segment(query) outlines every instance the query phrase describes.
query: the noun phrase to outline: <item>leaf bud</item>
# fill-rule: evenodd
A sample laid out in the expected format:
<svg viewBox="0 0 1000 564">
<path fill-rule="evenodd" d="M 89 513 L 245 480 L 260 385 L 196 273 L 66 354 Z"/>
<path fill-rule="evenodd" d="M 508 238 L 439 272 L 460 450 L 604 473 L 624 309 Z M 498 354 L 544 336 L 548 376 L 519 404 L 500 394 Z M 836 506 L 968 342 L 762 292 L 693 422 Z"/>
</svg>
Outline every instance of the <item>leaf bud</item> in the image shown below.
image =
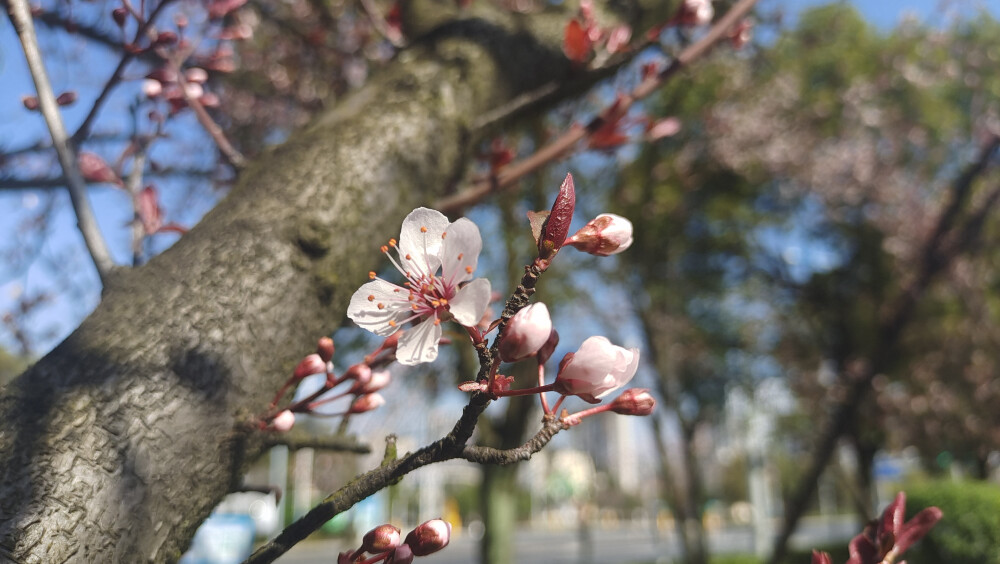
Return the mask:
<svg viewBox="0 0 1000 564">
<path fill-rule="evenodd" d="M 546 264 L 553 258 L 562 246 L 568 234 L 575 206 L 575 188 L 571 174 L 568 174 L 562 184 L 549 214 L 542 225 L 538 245 L 539 259 Z"/>
</svg>

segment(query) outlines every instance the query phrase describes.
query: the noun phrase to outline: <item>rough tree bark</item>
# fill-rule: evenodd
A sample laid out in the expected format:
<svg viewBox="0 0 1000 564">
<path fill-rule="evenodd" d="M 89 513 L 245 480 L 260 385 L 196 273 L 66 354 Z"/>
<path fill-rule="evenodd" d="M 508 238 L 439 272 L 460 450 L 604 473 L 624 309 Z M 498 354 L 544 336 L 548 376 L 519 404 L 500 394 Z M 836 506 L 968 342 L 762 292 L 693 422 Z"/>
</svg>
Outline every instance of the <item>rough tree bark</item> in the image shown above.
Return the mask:
<svg viewBox="0 0 1000 564">
<path fill-rule="evenodd" d="M 4 389 L 0 401 L 0 560 L 27 562 L 169 562 L 177 559 L 210 509 L 238 482 L 245 464 L 262 450 L 263 437 L 240 430 L 240 422 L 261 410 L 310 343 L 339 325 L 350 295 L 379 261 L 378 245 L 397 233 L 399 222 L 413 206 L 430 203 L 458 181 L 470 159 L 473 142 L 484 133 L 473 127 L 482 116 L 552 81 L 562 87 L 546 102 L 578 93 L 598 76 L 573 69 L 560 52 L 561 31 L 571 13 L 569 5 L 530 17 L 498 12 L 479 2 L 460 20 L 454 20 L 454 2 L 404 2 L 411 37 L 426 36 L 378 78 L 249 166 L 230 195 L 175 246 L 139 269 L 112 273 L 100 306 L 68 339 Z M 668 2 L 609 2 L 616 12 L 599 14 L 601 24 L 626 21 L 638 29 L 664 18 Z"/>
</svg>

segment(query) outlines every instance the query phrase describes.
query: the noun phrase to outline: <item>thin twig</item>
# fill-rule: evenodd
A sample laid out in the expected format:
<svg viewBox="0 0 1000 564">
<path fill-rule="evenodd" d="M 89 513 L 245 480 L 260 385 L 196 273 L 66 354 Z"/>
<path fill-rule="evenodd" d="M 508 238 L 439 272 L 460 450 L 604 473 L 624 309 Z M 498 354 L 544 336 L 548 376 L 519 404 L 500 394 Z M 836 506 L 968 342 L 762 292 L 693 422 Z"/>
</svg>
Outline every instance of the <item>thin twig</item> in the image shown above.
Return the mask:
<svg viewBox="0 0 1000 564">
<path fill-rule="evenodd" d="M 177 77 L 178 85 L 186 102 L 194 112 L 198 121 L 215 142 L 225 159 L 236 169 L 242 169 L 246 163 L 246 159 L 230 142 L 222 130 L 209 114 L 199 100 L 189 94 L 186 81 L 183 74 L 183 70 L 177 63 Z"/>
<path fill-rule="evenodd" d="M 74 144 L 79 145 L 86 138 L 95 119 L 101 107 L 114 87 L 120 82 L 122 73 L 127 65 L 136 55 L 132 50 L 126 49 L 111 76 L 105 84 L 84 120 L 73 135 L 72 140 Z M 146 20 L 139 25 L 132 42 L 135 46 L 140 40 L 151 28 L 157 17 L 172 0 L 161 0 Z"/>
<path fill-rule="evenodd" d="M 66 176 L 55 176 L 31 178 L 0 176 L 0 191 L 43 190 L 62 188 L 67 184 Z M 151 178 L 187 178 L 198 179 L 211 178 L 216 172 L 212 169 L 188 169 L 167 167 L 154 172 L 150 172 L 147 176 Z M 87 185 L 106 185 L 106 183 L 87 182 Z"/>
<path fill-rule="evenodd" d="M 100 231 L 86 195 L 84 180 L 77 164 L 75 151 L 68 138 L 47 74 L 37 40 L 27 0 L 8 0 L 8 13 L 21 42 L 28 66 L 37 90 L 40 110 L 45 120 L 53 141 L 53 145 L 65 177 L 71 200 L 77 219 L 78 226 L 103 284 L 114 265 L 107 247 Z"/>
<path fill-rule="evenodd" d="M 438 201 L 433 207 L 447 214 L 455 213 L 482 200 L 493 192 L 512 187 L 517 181 L 570 152 L 577 144 L 610 120 L 616 119 L 625 114 L 635 102 L 645 98 L 664 85 L 679 71 L 707 53 L 720 40 L 726 36 L 730 29 L 749 13 L 758 0 L 741 0 L 712 26 L 710 30 L 697 41 L 686 48 L 665 68 L 659 73 L 646 77 L 630 94 L 619 97 L 616 101 L 583 127 L 576 125 L 550 143 L 524 159 L 507 165 L 494 176 L 479 181 L 463 191 Z"/>
</svg>

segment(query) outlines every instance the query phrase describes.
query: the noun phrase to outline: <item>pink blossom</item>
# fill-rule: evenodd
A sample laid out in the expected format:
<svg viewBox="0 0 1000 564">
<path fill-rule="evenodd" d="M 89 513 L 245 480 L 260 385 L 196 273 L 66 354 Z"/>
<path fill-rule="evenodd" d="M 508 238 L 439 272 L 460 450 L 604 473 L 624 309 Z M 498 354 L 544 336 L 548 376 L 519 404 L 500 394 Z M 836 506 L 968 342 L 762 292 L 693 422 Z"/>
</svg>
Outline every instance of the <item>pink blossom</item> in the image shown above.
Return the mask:
<svg viewBox="0 0 1000 564">
<path fill-rule="evenodd" d="M 545 303 L 534 303 L 522 309 L 512 317 L 506 328 L 499 347 L 499 353 L 502 360 L 506 362 L 514 362 L 533 356 L 546 343 L 552 331 L 552 323 Z"/>
<path fill-rule="evenodd" d="M 599 256 L 607 256 L 624 251 L 633 244 L 633 227 L 631 222 L 626 218 L 613 214 L 601 214 L 587 224 L 571 237 L 565 241 L 565 245 L 570 245 L 582 251 Z"/>
<path fill-rule="evenodd" d="M 389 384 L 391 380 L 391 373 L 387 370 L 373 371 L 366 382 L 357 381 L 348 392 L 354 394 L 370 394 L 379 391 Z"/>
<path fill-rule="evenodd" d="M 377 393 L 369 393 L 358 397 L 351 405 L 348 411 L 351 414 L 357 414 L 362 413 L 376 409 L 386 403 L 384 397 Z"/>
<path fill-rule="evenodd" d="M 397 360 L 405 366 L 436 360 L 442 332 L 441 321 L 454 320 L 463 326 L 474 327 L 482 317 L 488 305 L 491 294 L 489 281 L 481 278 L 472 279 L 482 245 L 478 226 L 464 217 L 451 224 L 442 213 L 426 208 L 418 208 L 409 214 L 403 223 L 399 242 L 393 239 L 381 249 L 408 281 L 405 287 L 388 282 L 370 272 L 371 282 L 364 284 L 351 298 L 347 315 L 358 325 L 380 336 L 390 336 L 410 321 L 417 324 L 398 339 Z M 390 247 L 397 252 L 398 258 L 394 258 L 389 251 Z"/>
<path fill-rule="evenodd" d="M 584 341 L 577 353 L 568 353 L 562 360 L 554 386 L 554 390 L 564 395 L 575 395 L 588 402 L 595 403 L 611 392 L 622 387 L 631 380 L 637 370 L 639 358 L 639 350 L 635 348 L 626 349 L 612 344 L 604 336 L 593 336 Z"/>
</svg>

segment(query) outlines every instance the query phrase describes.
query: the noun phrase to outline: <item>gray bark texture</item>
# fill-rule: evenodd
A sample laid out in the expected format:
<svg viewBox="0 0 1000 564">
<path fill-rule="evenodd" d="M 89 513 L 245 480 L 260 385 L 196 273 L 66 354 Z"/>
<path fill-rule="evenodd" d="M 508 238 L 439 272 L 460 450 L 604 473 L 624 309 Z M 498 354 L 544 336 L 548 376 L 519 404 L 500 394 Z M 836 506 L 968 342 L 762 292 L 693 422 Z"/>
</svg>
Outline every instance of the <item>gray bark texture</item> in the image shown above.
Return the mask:
<svg viewBox="0 0 1000 564">
<path fill-rule="evenodd" d="M 398 233 L 399 221 L 415 206 L 429 203 L 457 184 L 472 156 L 471 149 L 483 133 L 472 126 L 481 116 L 554 80 L 561 87 L 548 103 L 577 93 L 597 76 L 572 67 L 560 52 L 562 31 L 576 4 L 529 16 L 495 11 L 480 1 L 456 20 L 454 2 L 406 1 L 404 18 L 411 37 L 424 37 L 368 85 L 247 167 L 233 191 L 176 245 L 141 268 L 113 273 L 99 307 L 58 347 L 2 390 L 0 397 L 0 561 L 35 563 L 78 562 L 173 562 L 186 548 L 195 530 L 220 499 L 238 483 L 246 463 L 259 454 L 268 438 L 242 430 L 240 424 L 261 411 L 299 358 L 341 322 L 351 294 L 382 261 L 377 247 Z M 602 25 L 625 21 L 638 30 L 665 19 L 669 3 L 632 1 L 598 6 Z"/>
</svg>

